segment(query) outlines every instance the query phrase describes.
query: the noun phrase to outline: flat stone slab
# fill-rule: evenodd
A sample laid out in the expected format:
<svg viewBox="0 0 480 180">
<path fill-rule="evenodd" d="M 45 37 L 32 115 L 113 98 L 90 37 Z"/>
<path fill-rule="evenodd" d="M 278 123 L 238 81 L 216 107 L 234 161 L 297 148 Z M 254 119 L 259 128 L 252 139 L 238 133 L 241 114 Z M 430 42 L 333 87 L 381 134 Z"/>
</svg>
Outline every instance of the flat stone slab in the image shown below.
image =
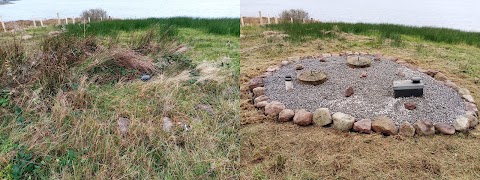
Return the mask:
<svg viewBox="0 0 480 180">
<path fill-rule="evenodd" d="M 301 72 L 297 75 L 297 79 L 301 82 L 308 84 L 314 85 L 318 85 L 324 83 L 327 79 L 327 75 L 324 73 L 319 71 L 315 71 L 311 70 L 313 71 L 307 71 Z"/>
<path fill-rule="evenodd" d="M 372 60 L 366 57 L 362 56 L 350 56 L 348 57 L 347 58 L 347 63 L 350 67 L 357 68 L 363 68 L 368 67 L 372 64 Z"/>
</svg>

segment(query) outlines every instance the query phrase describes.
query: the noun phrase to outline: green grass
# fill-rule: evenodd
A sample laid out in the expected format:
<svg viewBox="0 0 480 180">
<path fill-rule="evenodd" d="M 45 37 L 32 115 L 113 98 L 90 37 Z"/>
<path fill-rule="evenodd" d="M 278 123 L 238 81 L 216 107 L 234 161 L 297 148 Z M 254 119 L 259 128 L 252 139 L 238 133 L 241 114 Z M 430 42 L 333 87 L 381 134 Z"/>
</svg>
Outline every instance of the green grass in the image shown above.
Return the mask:
<svg viewBox="0 0 480 180">
<path fill-rule="evenodd" d="M 465 32 L 463 31 L 445 28 L 423 27 L 417 27 L 400 25 L 386 24 L 347 23 L 321 23 L 298 24 L 283 23 L 285 24 L 269 25 L 268 28 L 284 31 L 286 33 L 290 35 L 290 39 L 296 41 L 304 41 L 308 39 L 332 37 L 336 34 L 332 33 L 327 33 L 324 31 L 340 30 L 338 31 L 363 35 L 380 35 L 380 37 L 394 39 L 399 39 L 401 35 L 415 36 L 424 40 L 435 42 L 439 42 L 451 44 L 460 44 L 462 43 L 475 46 L 480 47 L 480 33 L 476 32 Z"/>
<path fill-rule="evenodd" d="M 86 35 L 88 36 L 93 35 L 114 36 L 123 31 L 129 32 L 132 31 L 144 30 L 156 26 L 160 25 L 163 27 L 168 27 L 173 26 L 179 28 L 188 28 L 201 30 L 207 33 L 221 35 L 239 36 L 240 33 L 239 18 L 225 18 L 211 19 L 199 18 L 177 17 L 175 18 L 157 18 L 141 19 L 119 20 L 114 20 L 98 22 L 92 22 L 86 26 Z M 79 36 L 83 36 L 84 32 L 83 24 L 78 24 L 74 25 L 68 25 L 68 30 L 67 34 Z"/>
</svg>

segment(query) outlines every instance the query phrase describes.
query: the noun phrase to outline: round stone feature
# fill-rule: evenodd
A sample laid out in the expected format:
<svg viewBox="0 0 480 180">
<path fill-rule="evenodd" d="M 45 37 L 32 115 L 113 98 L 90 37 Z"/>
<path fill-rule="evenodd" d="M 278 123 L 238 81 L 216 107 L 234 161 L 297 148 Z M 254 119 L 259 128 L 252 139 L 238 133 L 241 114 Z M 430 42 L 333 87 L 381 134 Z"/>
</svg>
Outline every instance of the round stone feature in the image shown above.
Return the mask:
<svg viewBox="0 0 480 180">
<path fill-rule="evenodd" d="M 301 82 L 308 84 L 314 85 L 318 85 L 323 83 L 327 80 L 327 76 L 325 73 L 318 71 L 305 71 L 303 72 L 302 72 L 297 75 L 297 79 Z"/>
<path fill-rule="evenodd" d="M 372 60 L 366 57 L 358 56 L 351 56 L 347 57 L 347 64 L 351 67 L 356 68 L 360 68 L 369 67 L 371 65 L 372 61 Z"/>
</svg>

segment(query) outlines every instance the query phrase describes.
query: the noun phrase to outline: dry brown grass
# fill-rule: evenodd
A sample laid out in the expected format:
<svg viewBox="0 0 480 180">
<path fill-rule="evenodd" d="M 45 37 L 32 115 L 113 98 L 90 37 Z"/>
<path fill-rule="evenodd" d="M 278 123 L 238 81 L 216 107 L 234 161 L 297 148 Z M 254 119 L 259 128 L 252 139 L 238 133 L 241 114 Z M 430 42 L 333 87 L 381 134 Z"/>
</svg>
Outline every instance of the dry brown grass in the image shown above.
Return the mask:
<svg viewBox="0 0 480 180">
<path fill-rule="evenodd" d="M 350 34 L 343 34 L 341 39 L 320 39 L 312 40 L 302 43 L 293 43 L 283 40 L 273 40 L 262 37 L 262 33 L 268 29 L 257 27 L 242 28 L 241 51 L 241 135 L 242 139 L 241 152 L 241 179 L 248 179 L 402 179 L 480 179 L 480 158 L 477 151 L 480 147 L 480 141 L 467 134 L 459 134 L 452 136 L 443 136 L 404 138 L 396 136 L 386 137 L 377 134 L 369 135 L 339 132 L 331 129 L 315 126 L 299 127 L 290 123 L 277 123 L 266 117 L 249 102 L 251 97 L 247 92 L 247 84 L 248 80 L 263 73 L 268 66 L 275 65 L 292 56 L 301 56 L 348 51 L 380 53 L 402 59 L 426 69 L 430 68 L 440 70 L 460 86 L 467 87 L 478 100 L 480 96 L 480 88 L 475 74 L 462 73 L 467 64 L 478 67 L 480 54 L 479 48 L 465 45 L 450 45 L 407 39 L 404 47 L 393 47 L 386 44 L 371 46 L 377 42 L 376 37 L 361 36 Z"/>
</svg>

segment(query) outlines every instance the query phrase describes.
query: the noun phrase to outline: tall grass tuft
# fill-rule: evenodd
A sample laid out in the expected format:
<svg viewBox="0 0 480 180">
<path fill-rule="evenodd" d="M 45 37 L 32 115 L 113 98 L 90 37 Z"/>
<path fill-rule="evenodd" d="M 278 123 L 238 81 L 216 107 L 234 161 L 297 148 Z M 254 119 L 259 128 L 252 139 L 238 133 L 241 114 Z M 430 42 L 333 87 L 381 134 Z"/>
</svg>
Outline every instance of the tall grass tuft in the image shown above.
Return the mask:
<svg viewBox="0 0 480 180">
<path fill-rule="evenodd" d="M 480 33 L 476 32 L 468 32 L 446 28 L 424 27 L 418 27 L 389 24 L 377 24 L 355 23 L 320 23 L 298 24 L 282 23 L 284 24 L 272 25 L 267 26 L 272 29 L 284 31 L 289 35 L 291 40 L 296 41 L 301 41 L 309 38 L 327 38 L 333 35 L 322 33 L 322 31 L 330 31 L 334 29 L 334 27 L 338 27 L 340 31 L 348 33 L 367 35 L 379 35 L 383 38 L 398 39 L 403 35 L 418 37 L 425 40 L 450 44 L 459 44 L 463 43 L 475 46 L 480 47 Z"/>
</svg>

